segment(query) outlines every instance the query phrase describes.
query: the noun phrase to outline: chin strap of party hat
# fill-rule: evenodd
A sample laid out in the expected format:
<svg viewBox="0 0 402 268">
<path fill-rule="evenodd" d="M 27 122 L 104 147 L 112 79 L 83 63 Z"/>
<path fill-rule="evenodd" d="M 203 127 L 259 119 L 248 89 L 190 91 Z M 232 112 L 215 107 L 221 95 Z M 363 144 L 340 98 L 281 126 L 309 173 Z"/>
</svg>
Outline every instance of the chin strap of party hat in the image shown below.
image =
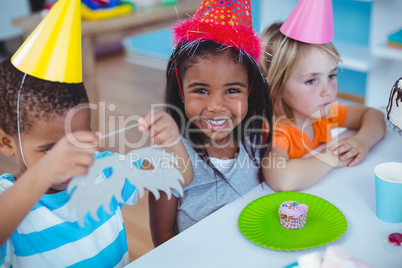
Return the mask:
<svg viewBox="0 0 402 268">
<path fill-rule="evenodd" d="M 26 74 L 25 72 L 18 92 L 17 105 L 17 127 L 19 143 L 20 150 L 22 158 L 23 161 L 26 168 L 27 168 L 27 166 L 23 151 L 22 147 L 21 136 L 20 118 L 20 102 L 21 94 L 24 82 L 25 82 Z"/>
<path fill-rule="evenodd" d="M 176 59 L 174 59 L 175 67 L 175 72 L 176 76 L 180 91 L 182 99 L 183 101 L 184 99 L 184 95 L 182 87 L 179 79 L 177 67 L 177 63 Z"/>
</svg>

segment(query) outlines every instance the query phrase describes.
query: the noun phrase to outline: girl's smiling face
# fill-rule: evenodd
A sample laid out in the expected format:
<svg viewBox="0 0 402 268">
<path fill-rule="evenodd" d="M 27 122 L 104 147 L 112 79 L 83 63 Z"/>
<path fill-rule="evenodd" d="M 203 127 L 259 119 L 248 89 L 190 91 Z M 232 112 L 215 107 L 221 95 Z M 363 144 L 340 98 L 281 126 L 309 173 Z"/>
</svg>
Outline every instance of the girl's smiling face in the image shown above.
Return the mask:
<svg viewBox="0 0 402 268">
<path fill-rule="evenodd" d="M 283 90 L 282 97 L 284 101 L 292 110 L 295 120 L 305 120 L 310 117 L 320 117 L 326 114 L 331 103 L 335 100 L 337 91 L 337 72 L 338 68 L 337 61 L 317 48 L 311 48 L 305 56 L 300 59 L 285 85 Z"/>
<path fill-rule="evenodd" d="M 214 141 L 218 144 L 227 143 L 231 138 L 230 134 L 237 125 L 245 118 L 248 108 L 248 92 L 249 88 L 247 71 L 244 66 L 237 64 L 234 60 L 230 58 L 231 53 L 225 53 L 218 56 L 207 56 L 199 57 L 186 71 L 183 77 L 183 82 L 184 104 L 186 116 L 210 141 Z"/>
</svg>

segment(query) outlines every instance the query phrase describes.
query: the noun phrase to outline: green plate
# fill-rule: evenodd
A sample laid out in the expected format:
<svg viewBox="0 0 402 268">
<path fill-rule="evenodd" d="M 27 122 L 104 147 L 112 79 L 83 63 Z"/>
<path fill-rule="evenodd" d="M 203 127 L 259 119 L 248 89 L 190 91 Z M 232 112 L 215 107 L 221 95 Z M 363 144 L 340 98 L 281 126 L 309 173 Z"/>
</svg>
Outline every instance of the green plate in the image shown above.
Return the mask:
<svg viewBox="0 0 402 268">
<path fill-rule="evenodd" d="M 337 239 L 343 235 L 347 227 L 347 223 L 345 218 L 341 211 L 329 202 L 319 197 L 314 195 L 296 192 L 279 192 L 262 197 L 253 201 L 244 208 L 239 217 L 238 223 L 240 231 L 247 239 L 256 244 L 271 249 L 283 251 L 289 251 L 302 250 L 317 247 L 331 242 Z M 285 201 L 296 201 L 302 204 L 308 205 L 308 209 L 306 225 L 302 228 L 294 230 L 290 230 L 281 226 L 279 218 L 279 206 Z"/>
</svg>

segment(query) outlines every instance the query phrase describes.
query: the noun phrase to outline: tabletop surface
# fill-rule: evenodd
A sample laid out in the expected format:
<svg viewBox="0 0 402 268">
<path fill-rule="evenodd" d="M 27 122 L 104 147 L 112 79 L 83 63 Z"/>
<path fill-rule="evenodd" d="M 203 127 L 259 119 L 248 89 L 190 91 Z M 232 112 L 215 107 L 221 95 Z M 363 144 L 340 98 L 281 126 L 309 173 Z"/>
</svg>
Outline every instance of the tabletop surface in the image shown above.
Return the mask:
<svg viewBox="0 0 402 268">
<path fill-rule="evenodd" d="M 238 225 L 238 219 L 241 212 L 248 204 L 259 197 L 274 193 L 265 183 L 261 184 L 244 196 L 227 205 L 168 241 L 128 265 L 129 268 L 140 267 L 270 267 L 283 267 L 297 261 L 297 257 L 311 252 L 318 251 L 322 257 L 328 245 L 339 245 L 346 249 L 352 257 L 361 260 L 374 267 L 382 268 L 387 267 L 402 267 L 402 247 L 390 245 L 387 241 L 388 235 L 395 232 L 402 232 L 402 223 L 393 224 L 384 222 L 377 218 L 375 212 L 375 183 L 373 170 L 376 165 L 386 162 L 402 162 L 402 138 L 388 129 L 385 138 L 375 145 L 364 160 L 358 165 L 352 168 L 346 167 L 333 170 L 329 173 L 315 185 L 301 192 L 316 195 L 328 201 L 337 207 L 344 215 L 347 221 L 347 228 L 344 234 L 334 242 L 315 248 L 297 251 L 281 251 L 273 250 L 256 245 L 245 238 L 240 231 Z"/>
</svg>

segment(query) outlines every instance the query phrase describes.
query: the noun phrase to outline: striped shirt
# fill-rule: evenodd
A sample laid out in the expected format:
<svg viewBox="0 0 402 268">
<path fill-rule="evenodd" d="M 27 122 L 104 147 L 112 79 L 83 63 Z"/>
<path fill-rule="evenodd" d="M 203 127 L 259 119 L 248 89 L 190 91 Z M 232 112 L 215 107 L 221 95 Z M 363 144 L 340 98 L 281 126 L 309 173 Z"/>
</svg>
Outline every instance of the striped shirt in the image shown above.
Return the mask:
<svg viewBox="0 0 402 268">
<path fill-rule="evenodd" d="M 106 213 L 101 207 L 98 212 L 99 221 L 92 219 L 88 213 L 84 219 L 84 227 L 80 227 L 75 216 L 70 212 L 69 205 L 70 194 L 65 190 L 54 194 L 44 195 L 23 220 L 12 235 L 0 248 L 0 267 L 122 267 L 130 263 L 125 230 L 121 209 L 123 205 L 136 203 L 137 197 L 136 187 L 126 181 L 122 194 L 125 204 L 118 203 L 114 197 L 110 205 L 111 214 Z M 0 178 L 0 195 L 14 184 L 15 180 L 11 174 L 2 174 Z M 112 155 L 114 153 L 107 152 L 101 153 L 97 152 L 93 158 L 97 159 Z M 105 178 L 110 177 L 112 170 L 104 170 Z M 134 164 L 140 168 L 143 163 L 139 161 Z"/>
</svg>

